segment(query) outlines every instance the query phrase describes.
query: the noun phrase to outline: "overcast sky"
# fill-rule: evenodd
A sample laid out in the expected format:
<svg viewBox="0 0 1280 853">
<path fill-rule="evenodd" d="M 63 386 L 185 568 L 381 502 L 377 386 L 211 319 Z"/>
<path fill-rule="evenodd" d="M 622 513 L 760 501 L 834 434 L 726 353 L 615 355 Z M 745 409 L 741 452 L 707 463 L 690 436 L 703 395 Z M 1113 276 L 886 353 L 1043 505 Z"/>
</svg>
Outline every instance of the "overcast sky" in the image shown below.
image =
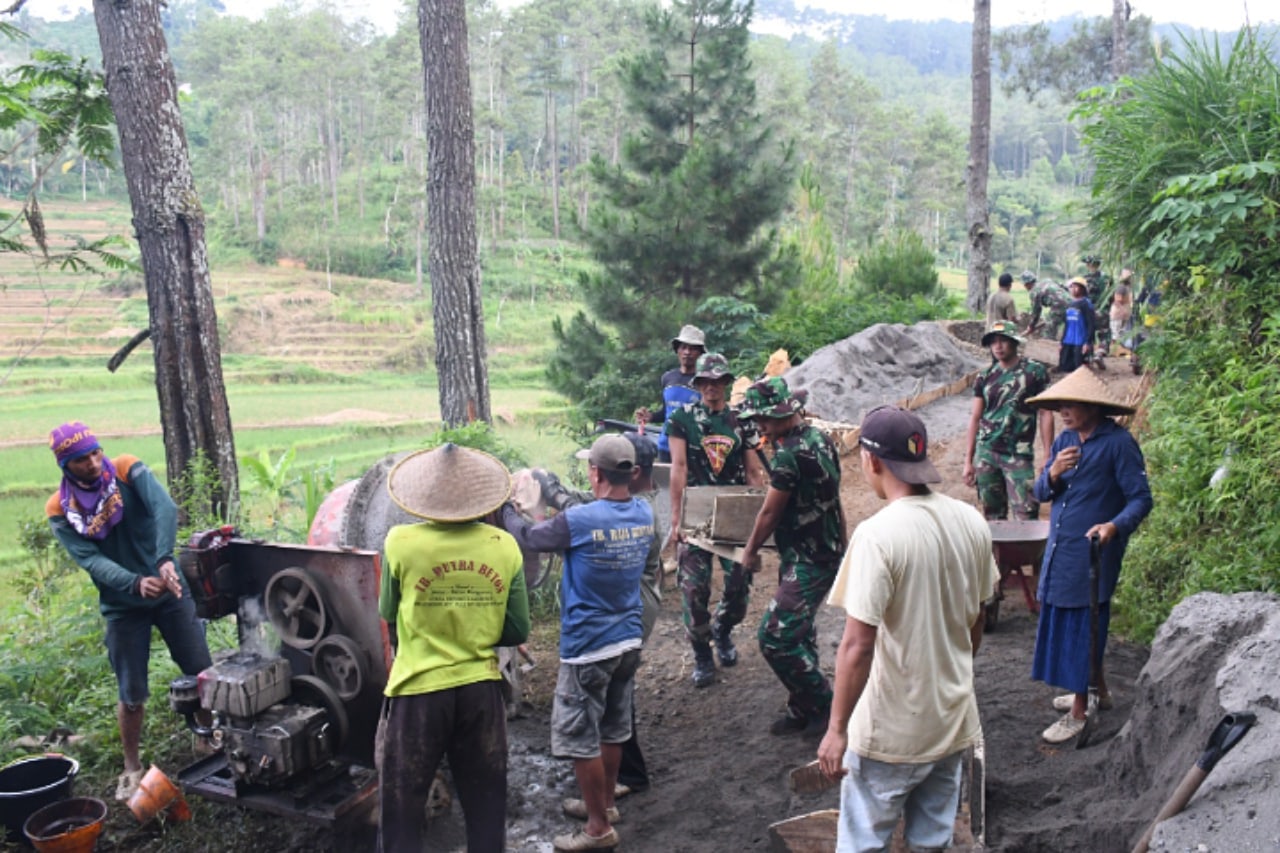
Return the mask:
<svg viewBox="0 0 1280 853">
<path fill-rule="evenodd" d="M 1242 27 L 1247 17 L 1254 23 L 1277 20 L 1277 0 L 1254 0 L 1250 3 L 1232 0 L 1129 0 L 1134 14 L 1148 15 L 1157 23 L 1180 23 L 1195 27 L 1228 31 Z M 966 0 L 807 0 L 808 5 L 841 12 L 920 20 L 949 19 L 959 21 L 972 21 L 973 3 Z M 991 0 L 992 24 L 997 27 L 1060 18 L 1077 12 L 1090 16 L 1110 16 L 1112 4 L 1103 0 L 1084 2 L 1080 0 Z M 799 5 L 806 0 L 794 0 Z"/>
<path fill-rule="evenodd" d="M 1272 0 L 1130 0 L 1134 13 L 1147 15 L 1158 23 L 1180 23 L 1191 27 L 1229 31 L 1237 29 L 1248 20 L 1255 24 L 1280 22 L 1280 3 Z M 882 15 L 891 19 L 972 21 L 972 0 L 794 0 L 797 6 L 807 5 L 848 14 Z M 993 25 L 998 27 L 1054 19 L 1076 13 L 1092 16 L 1110 16 L 1111 3 L 1099 0 L 991 0 Z M 332 0 L 331 4 L 349 18 L 367 18 L 383 31 L 393 30 L 398 13 L 405 7 L 405 0 Z M 28 5 L 33 14 L 58 18 L 58 11 L 73 15 L 75 7 L 89 4 L 54 0 L 31 0 Z M 276 5 L 280 0 L 223 0 L 229 12 L 256 18 L 264 7 Z M 498 0 L 502 6 L 516 5 L 522 0 Z"/>
</svg>

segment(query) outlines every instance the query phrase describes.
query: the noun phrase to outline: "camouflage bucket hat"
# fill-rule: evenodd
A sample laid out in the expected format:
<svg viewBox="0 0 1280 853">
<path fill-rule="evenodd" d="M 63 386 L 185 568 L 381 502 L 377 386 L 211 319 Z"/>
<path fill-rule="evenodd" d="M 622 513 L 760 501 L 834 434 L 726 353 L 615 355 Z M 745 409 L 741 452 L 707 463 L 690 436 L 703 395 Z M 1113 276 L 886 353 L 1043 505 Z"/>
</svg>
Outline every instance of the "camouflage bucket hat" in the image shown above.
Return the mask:
<svg viewBox="0 0 1280 853">
<path fill-rule="evenodd" d="M 695 383 L 700 380 L 711 381 L 719 381 L 726 378 L 732 383 L 735 375 L 730 371 L 728 362 L 726 357 L 719 353 L 705 353 L 697 359 L 694 378 Z"/>
<path fill-rule="evenodd" d="M 756 382 L 745 391 L 740 416 L 746 418 L 784 418 L 801 412 L 808 395 L 808 391 L 801 389 L 792 391 L 782 377 L 771 377 Z"/>
<path fill-rule="evenodd" d="M 1028 270 L 1021 273 L 1020 279 L 1025 284 L 1034 284 L 1037 280 L 1036 274 Z"/>
<path fill-rule="evenodd" d="M 1007 338 L 1020 346 L 1025 344 L 1025 340 L 1017 334 L 1017 324 L 1007 320 L 1000 320 L 993 323 L 990 329 L 981 339 L 982 346 L 989 347 L 994 339 L 998 336 Z"/>
<path fill-rule="evenodd" d="M 1082 262 L 1088 265 L 1101 265 L 1101 259 L 1099 256 L 1090 254 L 1083 257 Z"/>
</svg>

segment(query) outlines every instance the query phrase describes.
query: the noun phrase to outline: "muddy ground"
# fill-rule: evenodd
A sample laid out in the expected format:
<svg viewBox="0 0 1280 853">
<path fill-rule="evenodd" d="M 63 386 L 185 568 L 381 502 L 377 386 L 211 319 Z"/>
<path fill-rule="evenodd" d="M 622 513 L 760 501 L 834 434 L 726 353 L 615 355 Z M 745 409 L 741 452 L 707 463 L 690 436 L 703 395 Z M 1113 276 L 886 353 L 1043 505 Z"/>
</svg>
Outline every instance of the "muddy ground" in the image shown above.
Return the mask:
<svg viewBox="0 0 1280 853">
<path fill-rule="evenodd" d="M 754 645 L 754 632 L 776 583 L 776 563 L 767 563 L 756 580 L 749 617 L 737 636 L 742 659 L 736 668 L 720 671 L 714 687 L 695 691 L 690 682 L 692 659 L 680 622 L 680 601 L 670 576 L 662 611 L 637 678 L 638 729 L 653 783 L 650 790 L 620 800 L 622 850 L 662 853 L 726 853 L 770 849 L 769 824 L 810 811 L 839 806 L 836 790 L 800 798 L 787 789 L 788 771 L 813 759 L 817 743 L 796 737 L 776 738 L 767 729 L 783 708 L 785 694 Z M 987 745 L 987 840 L 990 850 L 1103 853 L 1093 832 L 1086 838 L 1075 831 L 1076 816 L 1090 800 L 1093 825 L 1106 820 L 1106 789 L 1096 783 L 1110 742 L 1130 714 L 1135 681 L 1147 657 L 1146 650 L 1112 637 L 1105 660 L 1117 708 L 1102 715 L 1098 733 L 1088 749 L 1052 748 L 1042 742 L 1039 733 L 1059 716 L 1049 707 L 1054 691 L 1029 679 L 1035 624 L 1016 587 L 1010 589 L 994 631 L 987 634 L 977 660 L 976 681 Z M 538 664 L 528 675 L 529 702 L 523 716 L 512 723 L 508 849 L 525 853 L 549 851 L 552 835 L 572 829 L 572 822 L 560 816 L 560 799 L 577 793 L 568 762 L 547 761 L 550 698 L 556 665 L 555 648 L 535 642 L 530 649 Z M 957 396 L 942 399 L 922 410 L 931 431 L 931 453 L 944 478 L 940 491 L 972 502 L 974 493 L 962 481 L 964 432 L 971 398 Z M 865 486 L 854 454 L 844 457 L 843 502 L 851 527 L 882 505 Z M 824 667 L 829 673 L 843 622 L 843 612 L 824 606 L 819 632 Z M 464 850 L 458 806 L 432 828 L 432 850 Z M 1113 360 L 1107 374 L 1123 397 L 1135 380 L 1122 363 Z M 1119 832 L 1114 849 L 1128 849 L 1126 831 Z"/>
</svg>

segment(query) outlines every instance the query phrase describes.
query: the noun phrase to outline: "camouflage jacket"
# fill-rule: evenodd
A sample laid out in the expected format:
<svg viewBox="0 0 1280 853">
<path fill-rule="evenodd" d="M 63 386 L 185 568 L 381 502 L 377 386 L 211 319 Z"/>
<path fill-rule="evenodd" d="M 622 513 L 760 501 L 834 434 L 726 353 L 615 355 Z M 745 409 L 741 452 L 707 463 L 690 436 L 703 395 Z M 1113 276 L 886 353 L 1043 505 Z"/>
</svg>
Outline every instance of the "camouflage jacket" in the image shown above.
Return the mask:
<svg viewBox="0 0 1280 853">
<path fill-rule="evenodd" d="M 670 436 L 683 439 L 687 447 L 688 486 L 728 485 L 746 484 L 745 454 L 747 445 L 742 427 L 735 413 L 727 407 L 719 412 L 713 412 L 700 402 L 683 406 L 669 416 L 666 428 Z"/>
<path fill-rule="evenodd" d="M 1032 312 L 1031 317 L 1032 324 L 1039 320 L 1043 311 L 1049 315 L 1064 313 L 1066 308 L 1070 302 L 1070 298 L 1066 291 L 1060 286 L 1051 282 L 1043 282 L 1036 285 L 1029 294 Z"/>
<path fill-rule="evenodd" d="M 1034 454 L 1034 440 L 1038 416 L 1037 411 L 1026 403 L 1027 399 L 1044 391 L 1049 383 L 1049 375 L 1045 365 L 1022 357 L 1014 368 L 1006 370 L 997 361 L 980 373 L 974 382 L 974 396 L 982 400 L 983 406 L 977 438 L 978 446 L 998 456 L 1033 458 Z"/>
<path fill-rule="evenodd" d="M 1111 281 L 1110 277 L 1103 272 L 1099 271 L 1084 276 L 1087 287 L 1087 295 L 1090 301 L 1096 306 L 1102 307 L 1110 297 Z"/>
<path fill-rule="evenodd" d="M 844 548 L 839 491 L 841 473 L 838 455 L 832 440 L 817 428 L 806 424 L 796 428 L 777 441 L 769 472 L 770 487 L 789 492 L 789 498 L 774 535 L 783 565 L 802 563 L 832 564 L 840 561 Z"/>
</svg>

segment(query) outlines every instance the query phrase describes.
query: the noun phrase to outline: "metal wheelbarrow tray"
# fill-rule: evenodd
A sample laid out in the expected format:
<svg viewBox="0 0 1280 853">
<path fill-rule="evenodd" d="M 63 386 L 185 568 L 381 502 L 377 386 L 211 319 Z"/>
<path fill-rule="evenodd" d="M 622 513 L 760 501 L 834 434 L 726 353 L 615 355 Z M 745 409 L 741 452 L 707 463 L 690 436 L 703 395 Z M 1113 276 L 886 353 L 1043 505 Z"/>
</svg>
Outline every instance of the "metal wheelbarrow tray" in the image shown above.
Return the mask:
<svg viewBox="0 0 1280 853">
<path fill-rule="evenodd" d="M 1006 582 L 1012 580 L 1020 586 L 1028 609 L 1033 613 L 1038 613 L 1039 605 L 1035 597 L 1034 580 L 1038 574 L 1049 532 L 1049 522 L 1038 520 L 989 520 L 993 545 L 993 554 L 999 570 L 999 578 L 993 596 L 986 604 L 984 625 L 986 630 L 993 630 L 998 620 L 1000 602 L 1003 598 Z M 1030 582 L 1021 568 L 1028 565 L 1032 566 L 1032 578 Z"/>
</svg>

